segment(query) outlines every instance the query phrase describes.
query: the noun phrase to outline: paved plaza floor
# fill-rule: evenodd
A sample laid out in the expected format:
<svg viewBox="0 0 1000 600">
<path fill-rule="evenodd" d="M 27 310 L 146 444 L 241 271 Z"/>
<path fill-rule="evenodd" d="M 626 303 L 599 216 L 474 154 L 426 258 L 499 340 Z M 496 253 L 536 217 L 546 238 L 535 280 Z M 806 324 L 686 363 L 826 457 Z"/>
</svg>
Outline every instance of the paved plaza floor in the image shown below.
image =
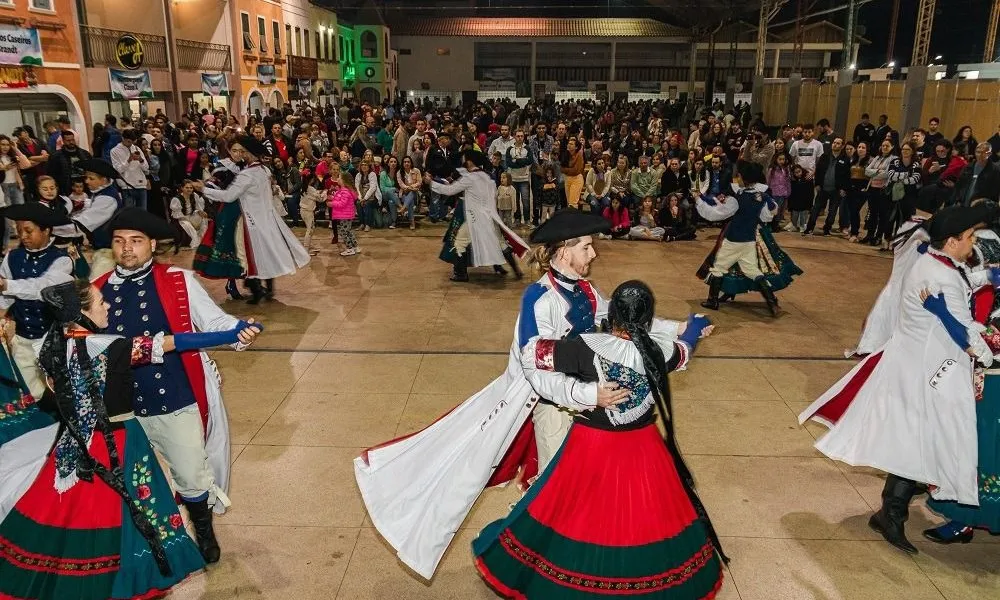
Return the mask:
<svg viewBox="0 0 1000 600">
<path fill-rule="evenodd" d="M 483 525 L 504 515 L 517 493 L 510 489 L 486 490 L 456 538 L 432 582 L 426 582 L 404 568 L 370 524 L 354 481 L 352 459 L 364 448 L 422 428 L 500 374 L 505 367 L 524 281 L 501 280 L 484 268 L 474 270 L 471 284 L 450 283 L 448 266 L 438 260 L 442 227 L 360 233 L 361 256 L 341 258 L 321 230 L 320 253 L 305 271 L 276 281 L 277 301 L 256 307 L 226 299 L 220 282 L 207 282 L 210 292 L 230 313 L 263 319 L 267 329 L 251 352 L 214 352 L 222 374 L 233 439 L 232 509 L 216 525 L 223 551 L 223 561 L 174 590 L 170 600 L 272 599 L 277 600 L 475 600 L 495 597 L 477 576 L 468 546 Z M 867 527 L 868 516 L 880 505 L 881 474 L 829 461 L 812 448 L 823 427 L 798 425 L 796 415 L 853 365 L 842 353 L 856 341 L 865 316 L 890 272 L 889 256 L 841 240 L 780 233 L 777 239 L 806 273 L 780 295 L 782 315 L 772 319 L 759 296 L 743 296 L 714 315 L 716 334 L 700 345 L 690 369 L 671 378 L 680 447 L 696 477 L 699 490 L 732 561 L 720 596 L 721 600 L 996 600 L 1000 595 L 1000 538 L 978 533 L 970 545 L 946 547 L 916 541 L 921 553 L 913 558 L 891 548 Z M 707 287 L 694 275 L 719 230 L 701 230 L 698 241 L 672 243 L 600 241 L 591 279 L 607 294 L 625 279 L 640 278 L 657 294 L 657 314 L 680 319 L 699 308 Z M 923 498 L 915 501 L 908 528 L 912 541 L 937 518 L 926 510 Z M 183 252 L 176 262 L 190 264 L 191 252 Z"/>
</svg>

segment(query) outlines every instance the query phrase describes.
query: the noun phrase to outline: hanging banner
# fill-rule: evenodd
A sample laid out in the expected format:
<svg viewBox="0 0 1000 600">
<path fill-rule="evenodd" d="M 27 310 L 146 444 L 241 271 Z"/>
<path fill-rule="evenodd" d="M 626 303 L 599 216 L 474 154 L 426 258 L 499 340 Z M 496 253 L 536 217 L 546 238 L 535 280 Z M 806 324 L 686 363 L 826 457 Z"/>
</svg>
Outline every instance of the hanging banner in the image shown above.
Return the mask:
<svg viewBox="0 0 1000 600">
<path fill-rule="evenodd" d="M 338 93 L 335 85 L 335 81 L 327 79 L 322 81 L 322 93 L 325 95 L 333 95 Z"/>
<path fill-rule="evenodd" d="M 646 93 L 660 93 L 661 89 L 661 83 L 657 81 L 629 81 L 629 92 Z"/>
<path fill-rule="evenodd" d="M 33 28 L 24 28 L 11 25 L 0 25 L 0 64 L 42 66 L 43 62 L 38 30 Z"/>
<path fill-rule="evenodd" d="M 272 64 L 257 65 L 257 76 L 258 82 L 262 85 L 274 85 L 276 81 L 275 66 Z"/>
<path fill-rule="evenodd" d="M 308 79 L 297 79 L 297 85 L 298 93 L 300 98 L 307 98 L 311 96 L 312 88 L 312 81 Z"/>
<path fill-rule="evenodd" d="M 0 88 L 25 88 L 37 85 L 37 79 L 31 66 L 26 67 L 0 67 Z"/>
<path fill-rule="evenodd" d="M 225 73 L 210 74 L 208 73 L 201 73 L 202 83 L 202 93 L 209 96 L 229 96 L 230 94 L 227 81 L 227 77 Z"/>
<path fill-rule="evenodd" d="M 112 99 L 120 100 L 145 99 L 150 99 L 154 97 L 149 71 L 145 70 L 133 72 L 116 69 L 109 69 L 109 75 Z"/>
</svg>

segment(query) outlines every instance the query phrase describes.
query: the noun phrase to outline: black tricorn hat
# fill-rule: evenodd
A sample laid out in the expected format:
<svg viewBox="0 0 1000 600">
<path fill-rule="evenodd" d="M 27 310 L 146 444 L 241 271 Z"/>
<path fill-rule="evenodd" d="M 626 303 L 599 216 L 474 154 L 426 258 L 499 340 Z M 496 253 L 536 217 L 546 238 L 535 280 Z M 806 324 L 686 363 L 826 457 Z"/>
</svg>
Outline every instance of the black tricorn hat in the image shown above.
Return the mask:
<svg viewBox="0 0 1000 600">
<path fill-rule="evenodd" d="M 611 222 L 595 213 L 585 213 L 573 208 L 565 208 L 556 212 L 552 216 L 533 231 L 530 237 L 530 242 L 538 244 L 548 244 L 561 242 L 583 236 L 599 233 L 607 233 L 611 231 Z"/>
<path fill-rule="evenodd" d="M 13 205 L 2 210 L 2 217 L 17 221 L 31 221 L 43 228 L 50 228 L 61 225 L 67 225 L 71 223 L 70 219 L 66 216 L 38 202 L 30 202 L 25 204 Z"/>
<path fill-rule="evenodd" d="M 108 231 L 113 234 L 117 230 L 132 230 L 141 232 L 152 239 L 158 240 L 175 239 L 176 233 L 167 221 L 141 208 L 125 208 L 120 212 L 108 223 Z"/>
<path fill-rule="evenodd" d="M 248 152 L 258 158 L 268 156 L 271 154 L 265 145 L 252 136 L 242 136 L 236 140 L 236 143 L 243 147 Z"/>
<path fill-rule="evenodd" d="M 121 177 L 120 173 L 108 162 L 102 159 L 96 158 L 91 158 L 78 161 L 73 165 L 75 169 L 85 172 L 91 172 L 105 177 L 111 180 L 117 179 Z"/>
</svg>

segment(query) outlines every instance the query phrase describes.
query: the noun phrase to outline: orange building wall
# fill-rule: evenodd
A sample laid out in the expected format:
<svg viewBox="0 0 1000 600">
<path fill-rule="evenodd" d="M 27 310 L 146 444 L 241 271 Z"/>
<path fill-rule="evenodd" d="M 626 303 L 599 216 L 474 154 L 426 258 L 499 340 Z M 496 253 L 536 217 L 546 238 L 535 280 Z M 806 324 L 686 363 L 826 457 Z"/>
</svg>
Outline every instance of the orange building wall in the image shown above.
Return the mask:
<svg viewBox="0 0 1000 600">
<path fill-rule="evenodd" d="M 38 28 L 44 64 L 61 63 L 66 68 L 45 67 L 35 68 L 34 73 L 39 85 L 50 84 L 63 86 L 75 98 L 86 124 L 90 125 L 89 104 L 83 82 L 83 59 L 75 15 L 74 0 L 54 0 L 54 12 L 29 10 L 27 0 L 16 0 L 13 7 L 0 6 L 0 18 L 15 18 L 22 19 L 20 27 L 31 28 L 37 23 L 41 24 Z M 43 27 L 58 23 L 65 25 L 62 29 L 56 30 Z M 32 93 L 29 88 L 17 91 L 21 93 Z"/>
<path fill-rule="evenodd" d="M 273 90 L 278 90 L 284 103 L 288 101 L 287 80 L 287 63 L 274 62 L 276 83 L 272 86 L 263 86 L 257 80 L 257 65 L 264 64 L 258 60 L 247 60 L 244 56 L 251 55 L 258 58 L 262 56 L 259 50 L 257 26 L 257 15 L 264 17 L 267 29 L 268 51 L 262 55 L 274 59 L 271 31 L 271 20 L 281 23 L 282 42 L 284 43 L 284 20 L 280 3 L 272 0 L 236 0 L 232 8 L 234 15 L 234 28 L 233 43 L 238 49 L 238 64 L 235 69 L 240 77 L 241 105 L 244 113 L 246 109 L 246 99 L 252 91 L 259 90 L 267 103 Z M 256 47 L 252 52 L 244 53 L 242 43 L 241 12 L 247 12 L 250 16 L 250 31 Z"/>
</svg>

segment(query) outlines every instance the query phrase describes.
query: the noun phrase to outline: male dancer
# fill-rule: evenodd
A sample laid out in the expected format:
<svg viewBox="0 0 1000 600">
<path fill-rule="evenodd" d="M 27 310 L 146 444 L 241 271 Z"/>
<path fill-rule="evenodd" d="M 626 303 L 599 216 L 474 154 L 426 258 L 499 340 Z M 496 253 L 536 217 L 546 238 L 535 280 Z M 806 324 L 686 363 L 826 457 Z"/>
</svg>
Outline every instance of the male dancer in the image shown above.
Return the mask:
<svg viewBox="0 0 1000 600">
<path fill-rule="evenodd" d="M 223 512 L 229 503 L 227 495 L 230 462 L 228 424 L 222 400 L 217 369 L 204 352 L 195 350 L 164 354 L 163 362 L 134 369 L 136 416 L 154 447 L 166 460 L 178 493 L 191 517 L 200 551 L 207 563 L 217 562 L 221 556 L 212 525 L 212 511 Z M 163 220 L 142 209 L 124 209 L 109 224 L 116 268 L 94 282 L 110 305 L 108 333 L 127 336 L 233 330 L 238 324 L 238 319 L 223 312 L 202 287 L 192 271 L 153 261 L 157 240 L 174 238 L 174 230 Z M 259 330 L 251 327 L 240 334 L 236 350 L 241 350 L 253 342 Z"/>
<path fill-rule="evenodd" d="M 929 226 L 930 247 L 918 257 L 901 282 L 898 308 L 900 315 L 884 347 L 867 357 L 800 415 L 800 423 L 812 418 L 832 428 L 815 446 L 829 457 L 852 465 L 873 467 L 888 472 L 881 509 L 869 520 L 869 526 L 896 547 L 914 555 L 918 551 L 906 538 L 904 528 L 910 500 L 929 485 L 932 498 L 978 506 L 976 420 L 973 384 L 973 357 L 989 367 L 993 360 L 992 352 L 979 335 L 969 307 L 973 290 L 987 282 L 990 271 L 970 272 L 966 264 L 976 241 L 975 228 L 990 219 L 987 208 L 953 207 L 938 212 Z M 958 325 L 950 329 L 921 297 L 926 289 Z M 955 342 L 956 337 L 965 340 L 962 347 Z"/>
<path fill-rule="evenodd" d="M 91 279 L 97 278 L 109 272 L 115 267 L 112 259 L 110 234 L 106 231 L 106 225 L 123 205 L 122 195 L 115 181 L 120 176 L 111 164 L 101 159 L 86 159 L 76 163 L 76 167 L 84 172 L 86 185 L 91 195 L 91 204 L 71 217 L 78 229 L 88 237 L 94 252 L 91 262 Z"/>
<path fill-rule="evenodd" d="M 355 460 L 356 479 L 373 524 L 395 549 L 400 559 L 420 575 L 430 580 L 447 547 L 485 486 L 505 483 L 519 475 L 526 480 L 538 470 L 533 464 L 535 438 L 529 418 L 540 396 L 564 407 L 581 410 L 613 404 L 628 395 L 627 390 L 576 381 L 558 373 L 547 373 L 532 385 L 525 379 L 520 350 L 535 336 L 559 339 L 591 331 L 607 315 L 607 303 L 585 279 L 595 255 L 591 235 L 610 230 L 610 224 L 599 216 L 568 209 L 556 213 L 532 235 L 532 241 L 545 244 L 535 255 L 548 272 L 525 291 L 505 373 L 423 431 L 369 449 Z M 543 469 L 564 439 L 572 418 L 554 406 L 542 409 L 537 419 L 539 463 Z M 683 324 L 656 319 L 652 327 L 663 335 L 676 337 L 683 331 Z"/>
<path fill-rule="evenodd" d="M 506 275 L 506 270 L 501 266 L 505 261 L 511 268 L 519 280 L 523 275 L 514 255 L 521 257 L 528 249 L 522 239 L 504 224 L 496 209 L 496 186 L 492 178 L 482 170 L 487 161 L 484 154 L 475 150 L 467 150 L 463 153 L 464 169 L 459 169 L 459 176 L 453 183 L 442 183 L 435 180 L 429 172 L 425 175 L 425 181 L 430 185 L 432 192 L 446 196 L 463 195 L 444 237 L 444 245 L 440 257 L 444 261 L 452 263 L 454 272 L 450 280 L 458 282 L 468 282 L 468 266 L 493 266 L 498 275 Z M 497 233 L 498 228 L 509 244 L 503 243 Z"/>
</svg>

